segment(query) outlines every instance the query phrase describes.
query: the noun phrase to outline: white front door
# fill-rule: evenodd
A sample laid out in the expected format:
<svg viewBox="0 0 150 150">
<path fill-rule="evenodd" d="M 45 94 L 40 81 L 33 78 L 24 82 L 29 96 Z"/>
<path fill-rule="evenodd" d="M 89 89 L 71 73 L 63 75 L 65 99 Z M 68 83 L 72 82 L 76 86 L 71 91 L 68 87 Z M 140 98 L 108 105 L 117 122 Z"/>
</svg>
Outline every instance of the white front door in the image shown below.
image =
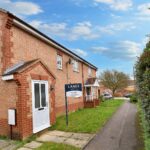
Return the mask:
<svg viewBox="0 0 150 150">
<path fill-rule="evenodd" d="M 32 103 L 33 119 L 33 133 L 36 133 L 40 131 L 49 127 L 50 127 L 49 107 L 49 100 L 48 85 L 48 81 L 43 81 L 33 80 L 32 83 Z"/>
</svg>

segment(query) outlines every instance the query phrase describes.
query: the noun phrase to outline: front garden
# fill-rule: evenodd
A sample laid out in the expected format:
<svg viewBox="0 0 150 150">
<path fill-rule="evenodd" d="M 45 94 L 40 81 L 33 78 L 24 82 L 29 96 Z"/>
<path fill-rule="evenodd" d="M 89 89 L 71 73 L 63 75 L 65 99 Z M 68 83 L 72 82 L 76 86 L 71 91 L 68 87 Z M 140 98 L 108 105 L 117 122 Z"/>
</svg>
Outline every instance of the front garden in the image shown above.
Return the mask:
<svg viewBox="0 0 150 150">
<path fill-rule="evenodd" d="M 119 107 L 123 104 L 124 101 L 122 100 L 108 100 L 106 101 L 101 103 L 100 106 L 99 106 L 95 108 L 90 108 L 79 110 L 75 112 L 69 114 L 69 125 L 67 126 L 66 127 L 65 116 L 66 115 L 58 117 L 57 120 L 56 124 L 49 129 L 52 130 L 58 130 L 70 132 L 74 132 L 89 133 L 95 133 L 101 129 L 108 120 L 114 113 L 118 108 Z"/>
</svg>

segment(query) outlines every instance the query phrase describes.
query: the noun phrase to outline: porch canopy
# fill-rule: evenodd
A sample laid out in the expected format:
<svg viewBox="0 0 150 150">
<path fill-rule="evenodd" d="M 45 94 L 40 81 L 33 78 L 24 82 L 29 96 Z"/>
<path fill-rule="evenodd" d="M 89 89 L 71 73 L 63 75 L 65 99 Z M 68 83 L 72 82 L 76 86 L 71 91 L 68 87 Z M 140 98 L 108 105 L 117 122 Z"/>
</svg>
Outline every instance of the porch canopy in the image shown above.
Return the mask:
<svg viewBox="0 0 150 150">
<path fill-rule="evenodd" d="M 84 88 L 85 86 L 85 100 L 88 101 L 92 101 L 98 99 L 98 93 L 99 83 L 97 78 L 88 78 L 86 82 L 85 83 Z"/>
</svg>

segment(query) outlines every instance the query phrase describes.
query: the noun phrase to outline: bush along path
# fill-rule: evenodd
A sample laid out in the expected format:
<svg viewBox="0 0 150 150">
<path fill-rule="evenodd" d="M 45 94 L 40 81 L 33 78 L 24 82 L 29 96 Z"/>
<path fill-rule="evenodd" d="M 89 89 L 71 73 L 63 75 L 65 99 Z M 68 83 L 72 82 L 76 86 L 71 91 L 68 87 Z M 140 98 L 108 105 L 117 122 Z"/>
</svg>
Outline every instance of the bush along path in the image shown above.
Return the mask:
<svg viewBox="0 0 150 150">
<path fill-rule="evenodd" d="M 148 42 L 144 51 L 140 57 L 139 58 L 136 64 L 136 73 L 135 71 L 136 79 L 136 83 L 139 97 L 142 110 L 142 122 L 144 130 L 145 148 L 146 150 L 150 150 L 150 42 Z"/>
</svg>

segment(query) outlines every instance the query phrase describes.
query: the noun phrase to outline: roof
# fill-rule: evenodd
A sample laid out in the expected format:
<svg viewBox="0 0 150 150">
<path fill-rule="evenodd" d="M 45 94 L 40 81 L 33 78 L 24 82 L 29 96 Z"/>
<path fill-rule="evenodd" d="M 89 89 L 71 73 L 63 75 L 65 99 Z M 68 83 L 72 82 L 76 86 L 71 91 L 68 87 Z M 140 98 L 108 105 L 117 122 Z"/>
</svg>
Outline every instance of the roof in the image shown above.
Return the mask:
<svg viewBox="0 0 150 150">
<path fill-rule="evenodd" d="M 88 78 L 86 81 L 85 85 L 90 85 L 94 84 L 97 78 Z"/>
<path fill-rule="evenodd" d="M 54 74 L 50 71 L 46 65 L 44 64 L 43 63 L 40 59 L 35 59 L 33 60 L 32 60 L 24 62 L 22 61 L 16 64 L 11 67 L 10 67 L 7 69 L 6 70 L 2 76 L 12 75 L 18 73 L 22 72 L 35 64 L 39 62 L 43 65 L 50 74 L 55 78 L 56 78 Z"/>
<path fill-rule="evenodd" d="M 97 70 L 97 67 L 92 64 L 79 56 L 67 48 L 57 42 L 49 37 L 43 33 L 36 29 L 32 26 L 27 23 L 16 16 L 8 11 L 4 10 L 5 9 L 0 8 L 0 12 L 1 11 L 5 13 L 6 13 L 11 16 L 15 19 L 29 28 L 39 34 L 43 37 L 50 41 L 51 42 L 57 45 L 63 49 L 67 51 L 75 57 L 80 60 L 84 62 L 82 63 L 84 63 Z"/>
<path fill-rule="evenodd" d="M 99 86 L 99 83 L 97 78 L 88 78 L 85 83 L 85 86 Z"/>
<path fill-rule="evenodd" d="M 10 75 L 18 72 L 24 68 L 28 66 L 34 62 L 38 60 L 36 59 L 34 60 L 33 60 L 25 62 L 22 61 L 17 64 L 16 64 L 11 67 L 10 67 L 7 69 L 6 70 L 3 75 L 3 76 L 8 75 Z"/>
</svg>

